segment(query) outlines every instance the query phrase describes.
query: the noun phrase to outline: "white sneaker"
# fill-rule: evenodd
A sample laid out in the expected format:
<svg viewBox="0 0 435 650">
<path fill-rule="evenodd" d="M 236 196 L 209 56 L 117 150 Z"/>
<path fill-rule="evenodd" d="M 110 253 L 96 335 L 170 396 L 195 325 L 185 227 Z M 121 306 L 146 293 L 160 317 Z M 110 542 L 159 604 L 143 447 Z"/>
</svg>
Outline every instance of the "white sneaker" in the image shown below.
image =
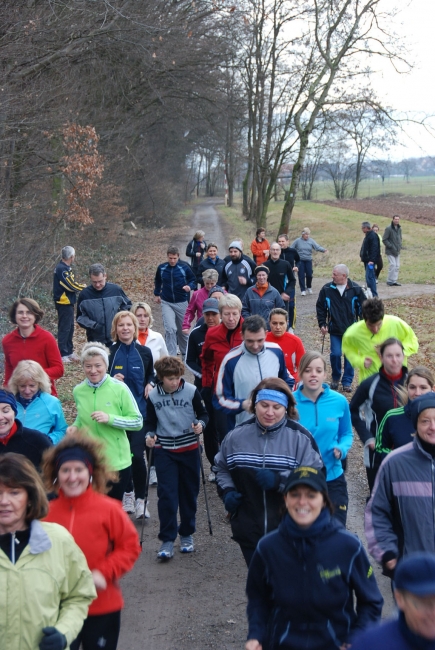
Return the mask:
<svg viewBox="0 0 435 650">
<path fill-rule="evenodd" d="M 208 477 L 208 481 L 211 482 L 215 482 L 216 480 L 216 476 L 214 472 L 212 471 L 211 471 Z"/>
<path fill-rule="evenodd" d="M 308 294 L 312 294 L 313 293 L 311 288 L 308 288 L 307 291 Z"/>
<path fill-rule="evenodd" d="M 62 361 L 64 365 L 68 363 L 72 363 L 72 359 L 68 356 L 64 356 L 63 358 L 62 356 Z"/>
<path fill-rule="evenodd" d="M 135 503 L 134 492 L 128 492 L 130 493 L 125 492 L 123 496 L 122 504 L 123 510 L 129 514 L 131 514 L 135 513 Z"/>
<path fill-rule="evenodd" d="M 149 472 L 150 470 L 150 473 L 149 484 L 154 486 L 158 484 L 157 476 L 156 473 L 155 466 L 151 466 Z"/>
<path fill-rule="evenodd" d="M 301 291 L 301 296 L 306 296 L 306 291 Z"/>
<path fill-rule="evenodd" d="M 136 519 L 142 519 L 145 515 L 145 518 L 150 518 L 150 514 L 147 505 L 145 507 L 145 504 L 144 499 L 136 499 L 135 503 L 135 507 Z"/>
<path fill-rule="evenodd" d="M 70 355 L 69 354 L 69 359 L 73 362 L 78 362 L 80 361 L 80 357 L 74 352 Z"/>
</svg>

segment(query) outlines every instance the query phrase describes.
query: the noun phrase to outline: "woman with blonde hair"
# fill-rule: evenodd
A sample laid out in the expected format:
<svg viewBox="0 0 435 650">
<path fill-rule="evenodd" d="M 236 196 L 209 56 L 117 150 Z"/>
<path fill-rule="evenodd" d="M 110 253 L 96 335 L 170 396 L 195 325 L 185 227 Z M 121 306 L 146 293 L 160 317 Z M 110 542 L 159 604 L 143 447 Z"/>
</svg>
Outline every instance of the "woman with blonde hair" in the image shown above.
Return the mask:
<svg viewBox="0 0 435 650">
<path fill-rule="evenodd" d="M 190 327 L 196 316 L 197 321 L 202 317 L 202 307 L 205 300 L 209 297 L 209 293 L 212 288 L 216 286 L 219 275 L 217 271 L 212 269 L 208 269 L 202 273 L 202 277 L 204 285 L 201 289 L 194 291 L 192 295 L 186 310 L 182 325 L 182 332 L 188 335 Z"/>
<path fill-rule="evenodd" d="M 105 650 L 116 650 L 120 627 L 120 614 L 124 604 L 119 583 L 120 578 L 132 568 L 140 553 L 137 533 L 134 526 L 115 500 L 104 496 L 110 476 L 104 455 L 104 445 L 78 432 L 70 436 L 44 454 L 43 475 L 47 490 L 57 492 L 58 498 L 51 501 L 46 521 L 56 523 L 68 530 L 85 556 L 97 591 L 97 597 L 90 607 L 82 629 L 70 646 L 71 650 L 78 650 L 81 643 L 83 650 L 93 650 L 100 645 L 103 638 Z"/>
<path fill-rule="evenodd" d="M 54 445 L 64 437 L 67 427 L 67 423 L 64 416 L 61 403 L 58 398 L 50 394 L 51 388 L 50 379 L 39 363 L 31 360 L 25 360 L 19 362 L 13 372 L 8 385 L 9 390 L 15 394 L 17 403 L 18 412 L 17 416 L 23 426 L 35 429 L 49 436 Z"/>
<path fill-rule="evenodd" d="M 72 426 L 68 427 L 67 434 L 75 434 L 79 428 L 86 428 L 88 435 L 103 442 L 106 455 L 110 469 L 118 472 L 120 481 L 112 486 L 109 495 L 121 501 L 130 482 L 132 461 L 130 447 L 126 431 L 138 431 L 142 429 L 143 419 L 138 406 L 128 386 L 123 382 L 109 376 L 108 372 L 109 364 L 109 350 L 102 344 L 98 342 L 88 342 L 83 347 L 81 354 L 81 361 L 86 378 L 72 390 L 77 409 L 77 416 Z"/>
<path fill-rule="evenodd" d="M 143 301 L 137 301 L 133 303 L 130 313 L 134 314 L 138 321 L 138 334 L 137 339 L 141 346 L 147 346 L 151 351 L 154 363 L 163 356 L 168 356 L 168 352 L 165 341 L 162 335 L 156 331 L 152 329 L 153 323 L 152 309 L 149 304 Z"/>
<path fill-rule="evenodd" d="M 109 362 L 109 374 L 116 379 L 126 384 L 132 393 L 145 422 L 147 410 L 146 399 L 149 391 L 153 388 L 155 379 L 152 354 L 148 347 L 140 345 L 137 341 L 138 323 L 136 316 L 128 311 L 121 311 L 116 314 L 113 320 L 111 334 L 113 343 L 110 349 Z M 145 494 L 147 472 L 144 458 L 145 442 L 145 436 L 143 428 L 139 430 L 126 432 L 130 445 L 132 460 L 132 480 L 126 489 L 123 499 L 123 506 L 125 511 L 131 513 L 135 512 L 137 519 L 149 516 L 144 500 Z"/>
</svg>

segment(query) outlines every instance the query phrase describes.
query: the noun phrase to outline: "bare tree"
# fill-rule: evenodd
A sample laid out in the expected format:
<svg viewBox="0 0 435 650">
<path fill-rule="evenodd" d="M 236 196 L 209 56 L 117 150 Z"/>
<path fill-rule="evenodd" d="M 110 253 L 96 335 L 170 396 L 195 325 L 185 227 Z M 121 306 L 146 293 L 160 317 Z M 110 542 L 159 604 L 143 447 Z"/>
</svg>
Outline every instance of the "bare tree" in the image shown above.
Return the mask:
<svg viewBox="0 0 435 650">
<path fill-rule="evenodd" d="M 357 75 L 367 75 L 369 71 L 362 61 L 362 55 L 382 56 L 392 61 L 403 60 L 397 46 L 397 40 L 393 39 L 390 31 L 395 12 L 382 11 L 382 0 L 345 0 L 339 3 L 328 0 L 311 0 L 312 11 L 307 17 L 306 27 L 309 32 L 305 41 L 305 73 L 300 86 L 300 99 L 294 117 L 294 122 L 299 138 L 299 150 L 293 173 L 290 191 L 284 206 L 280 226 L 280 232 L 287 232 L 295 202 L 301 174 L 309 145 L 310 137 L 320 112 L 326 110 L 328 106 L 336 106 L 344 101 L 349 89 L 354 90 Z"/>
</svg>

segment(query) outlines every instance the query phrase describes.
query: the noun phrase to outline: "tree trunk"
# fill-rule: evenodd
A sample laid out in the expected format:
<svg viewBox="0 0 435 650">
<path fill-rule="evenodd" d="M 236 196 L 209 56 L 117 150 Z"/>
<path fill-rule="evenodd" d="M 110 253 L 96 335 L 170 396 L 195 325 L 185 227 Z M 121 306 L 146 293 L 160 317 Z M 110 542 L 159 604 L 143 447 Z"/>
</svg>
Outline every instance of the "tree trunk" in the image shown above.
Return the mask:
<svg viewBox="0 0 435 650">
<path fill-rule="evenodd" d="M 289 229 L 290 222 L 296 199 L 300 177 L 306 157 L 309 141 L 309 133 L 305 131 L 301 134 L 299 154 L 297 161 L 293 169 L 289 193 L 284 204 L 281 220 L 278 232 L 278 234 L 287 234 Z"/>
</svg>

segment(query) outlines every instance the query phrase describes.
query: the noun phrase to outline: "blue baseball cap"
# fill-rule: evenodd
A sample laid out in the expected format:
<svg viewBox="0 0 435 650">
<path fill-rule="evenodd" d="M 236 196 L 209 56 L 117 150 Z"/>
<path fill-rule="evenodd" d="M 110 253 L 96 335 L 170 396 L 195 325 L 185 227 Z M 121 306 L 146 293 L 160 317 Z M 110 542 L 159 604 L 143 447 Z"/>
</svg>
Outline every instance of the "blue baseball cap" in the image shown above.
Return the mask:
<svg viewBox="0 0 435 650">
<path fill-rule="evenodd" d="M 416 552 L 409 555 L 400 560 L 397 566 L 394 576 L 395 588 L 409 592 L 417 596 L 435 596 L 435 554 L 427 552 Z"/>
</svg>

